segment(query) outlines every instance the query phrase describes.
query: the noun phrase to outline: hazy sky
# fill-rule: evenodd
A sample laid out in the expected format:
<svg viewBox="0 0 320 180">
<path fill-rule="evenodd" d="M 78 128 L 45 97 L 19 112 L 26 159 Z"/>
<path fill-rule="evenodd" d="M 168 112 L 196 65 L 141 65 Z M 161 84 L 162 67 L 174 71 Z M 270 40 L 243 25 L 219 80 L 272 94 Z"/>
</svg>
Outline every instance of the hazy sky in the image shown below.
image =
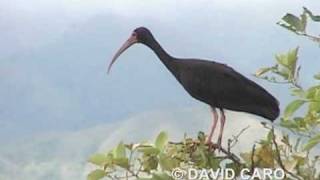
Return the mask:
<svg viewBox="0 0 320 180">
<path fill-rule="evenodd" d="M 286 86 L 275 85 L 253 78 L 251 74 L 261 67 L 273 64 L 275 53 L 286 51 L 299 45 L 300 51 L 302 84 L 306 86 L 312 83 L 312 75 L 319 70 L 320 48 L 312 42 L 291 33 L 275 24 L 287 11 L 298 15 L 302 10 L 302 6 L 306 6 L 315 12 L 320 12 L 320 3 L 312 0 L 236 0 L 214 0 L 210 1 L 198 0 L 176 1 L 170 0 L 152 1 L 130 0 L 126 1 L 114 0 L 92 0 L 88 1 L 72 0 L 28 0 L 0 0 L 0 143 L 10 142 L 4 154 L 0 154 L 0 176 L 5 173 L 7 178 L 23 170 L 20 177 L 30 177 L 38 173 L 38 179 L 42 179 L 51 174 L 57 174 L 58 179 L 78 179 L 78 170 L 83 168 L 87 155 L 95 151 L 100 144 L 119 142 L 114 136 L 125 137 L 129 133 L 135 133 L 143 122 L 152 119 L 158 127 L 150 127 L 146 133 L 138 134 L 134 137 L 147 139 L 159 130 L 159 125 L 165 129 L 179 127 L 179 120 L 186 120 L 178 133 L 188 132 L 196 127 L 203 128 L 210 122 L 210 115 L 207 107 L 189 96 L 150 50 L 141 45 L 132 46 L 118 61 L 114 66 L 111 75 L 107 76 L 106 67 L 115 52 L 137 26 L 147 26 L 167 51 L 177 57 L 192 57 L 209 59 L 225 63 L 267 88 L 271 92 L 280 100 L 282 107 L 290 100 Z M 26 153 L 23 159 L 8 159 L 21 152 Z M 198 126 L 193 125 L 198 120 L 190 121 L 192 117 L 201 119 L 206 117 L 204 125 L 200 119 Z M 232 124 L 226 132 L 233 132 L 237 124 Z M 78 154 L 74 153 L 74 147 L 82 147 Z M 319 32 L 319 26 L 312 26 L 314 32 Z M 66 160 L 83 164 L 67 164 Z M 104 141 L 104 135 L 109 137 Z"/>
<path fill-rule="evenodd" d="M 0 0 L 0 75 L 0 92 L 2 99 L 0 103 L 0 140 L 9 140 L 13 138 L 45 132 L 50 132 L 75 130 L 129 117 L 138 113 L 151 110 L 198 106 L 199 103 L 191 99 L 164 67 L 151 51 L 141 45 L 134 46 L 123 55 L 115 65 L 111 75 L 106 76 L 106 66 L 113 54 L 136 27 L 145 26 L 151 29 L 155 36 L 166 49 L 175 56 L 205 58 L 227 63 L 250 78 L 252 73 L 261 66 L 272 65 L 274 53 L 285 51 L 298 45 L 302 46 L 300 56 L 302 60 L 304 84 L 308 84 L 311 79 L 310 73 L 316 72 L 316 66 L 310 65 L 309 61 L 319 58 L 318 47 L 313 43 L 289 33 L 275 24 L 286 12 L 300 13 L 303 5 L 315 11 L 320 11 L 320 5 L 309 1 L 261 1 L 207 1 L 185 1 L 181 3 L 174 1 L 76 1 L 57 0 L 39 1 L 12 1 Z M 287 98 L 285 89 L 263 82 L 259 82 L 283 101 Z"/>
</svg>

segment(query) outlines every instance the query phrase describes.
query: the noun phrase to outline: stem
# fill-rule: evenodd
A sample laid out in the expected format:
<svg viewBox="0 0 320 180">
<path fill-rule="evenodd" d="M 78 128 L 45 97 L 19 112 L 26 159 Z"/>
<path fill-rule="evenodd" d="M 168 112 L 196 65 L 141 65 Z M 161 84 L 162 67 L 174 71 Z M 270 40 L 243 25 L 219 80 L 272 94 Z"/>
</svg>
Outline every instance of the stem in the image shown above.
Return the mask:
<svg viewBox="0 0 320 180">
<path fill-rule="evenodd" d="M 252 148 L 251 161 L 251 173 L 253 174 L 254 173 L 255 165 L 254 159 L 255 151 L 256 144 L 254 144 Z"/>
<path fill-rule="evenodd" d="M 272 139 L 273 143 L 275 146 L 276 151 L 277 159 L 279 165 L 283 170 L 286 174 L 288 174 L 296 179 L 300 180 L 304 180 L 298 176 L 287 170 L 283 163 L 281 159 L 281 156 L 280 151 L 278 145 L 276 141 L 276 137 L 274 132 L 274 128 L 273 126 L 271 130 L 272 134 Z"/>
</svg>

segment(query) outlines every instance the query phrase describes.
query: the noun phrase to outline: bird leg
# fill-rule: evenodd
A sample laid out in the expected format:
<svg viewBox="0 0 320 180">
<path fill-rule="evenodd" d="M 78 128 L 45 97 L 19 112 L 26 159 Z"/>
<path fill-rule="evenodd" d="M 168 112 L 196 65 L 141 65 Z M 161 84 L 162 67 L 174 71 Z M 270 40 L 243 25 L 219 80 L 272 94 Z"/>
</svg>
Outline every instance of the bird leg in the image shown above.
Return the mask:
<svg viewBox="0 0 320 180">
<path fill-rule="evenodd" d="M 211 109 L 213 116 L 213 121 L 212 125 L 211 130 L 207 139 L 207 144 L 211 144 L 212 140 L 212 137 L 218 121 L 218 116 L 217 112 L 215 108 L 211 107 Z"/>
<path fill-rule="evenodd" d="M 222 137 L 223 132 L 225 121 L 225 117 L 224 110 L 220 108 L 221 115 L 220 122 L 221 122 L 220 127 L 220 131 L 218 139 L 218 144 L 220 147 L 221 149 Z"/>
</svg>

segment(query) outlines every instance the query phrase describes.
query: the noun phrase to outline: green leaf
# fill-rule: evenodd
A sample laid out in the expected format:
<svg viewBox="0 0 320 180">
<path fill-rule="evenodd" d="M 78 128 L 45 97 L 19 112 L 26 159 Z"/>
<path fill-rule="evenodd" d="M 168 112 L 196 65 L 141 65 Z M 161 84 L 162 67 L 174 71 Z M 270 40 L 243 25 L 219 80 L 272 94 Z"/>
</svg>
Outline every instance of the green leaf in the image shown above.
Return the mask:
<svg viewBox="0 0 320 180">
<path fill-rule="evenodd" d="M 297 121 L 290 121 L 287 119 L 281 118 L 280 126 L 281 125 L 283 127 L 290 129 L 294 129 L 298 128 L 298 126 L 296 122 Z"/>
<path fill-rule="evenodd" d="M 199 131 L 198 134 L 198 140 L 202 143 L 204 143 L 206 139 L 205 133 L 201 131 Z"/>
<path fill-rule="evenodd" d="M 289 50 L 287 53 L 280 53 L 275 55 L 276 60 L 278 63 L 279 64 L 283 66 L 282 68 L 279 67 L 275 69 L 273 69 L 273 72 L 281 76 L 285 79 L 288 80 L 288 79 L 291 80 L 295 78 L 296 68 L 296 66 L 298 58 L 298 53 L 299 47 L 297 47 L 294 49 Z"/>
<path fill-rule="evenodd" d="M 314 96 L 314 100 L 316 101 L 320 101 L 320 89 L 316 89 Z"/>
<path fill-rule="evenodd" d="M 124 168 L 129 168 L 129 162 L 128 158 L 122 157 L 120 158 L 114 158 L 113 161 L 114 164 Z"/>
<path fill-rule="evenodd" d="M 162 169 L 165 170 L 171 170 L 179 165 L 179 161 L 174 158 L 172 158 L 168 156 L 165 154 L 160 154 L 159 158 L 159 162 Z"/>
<path fill-rule="evenodd" d="M 286 119 L 292 116 L 296 110 L 297 110 L 307 101 L 303 100 L 295 100 L 291 102 L 286 108 L 284 112 L 284 115 L 285 119 Z"/>
<path fill-rule="evenodd" d="M 281 22 L 278 22 L 277 24 L 286 29 L 295 33 L 296 33 L 296 29 L 291 26 Z"/>
<path fill-rule="evenodd" d="M 220 168 L 221 159 L 218 158 L 213 156 L 210 156 L 208 157 L 209 161 L 208 162 L 211 169 L 215 171 L 219 168 Z"/>
<path fill-rule="evenodd" d="M 126 156 L 126 148 L 125 146 L 121 141 L 113 151 L 113 154 L 115 158 L 125 158 Z"/>
<path fill-rule="evenodd" d="M 193 161 L 195 162 L 198 167 L 202 168 L 206 168 L 209 164 L 209 160 L 206 146 L 204 144 L 200 144 L 197 148 L 192 155 Z"/>
<path fill-rule="evenodd" d="M 156 155 L 160 153 L 160 150 L 158 148 L 150 146 L 141 146 L 136 149 L 140 152 L 144 153 L 146 155 Z"/>
<path fill-rule="evenodd" d="M 283 77 L 283 79 L 288 80 L 288 79 L 292 79 L 291 76 L 292 78 L 291 71 L 291 70 L 287 68 L 280 68 L 276 71 L 273 72 Z"/>
<path fill-rule="evenodd" d="M 88 161 L 91 163 L 92 163 L 99 166 L 103 166 L 110 161 L 110 157 L 108 155 L 99 153 L 97 154 L 95 154 L 90 157 Z"/>
<path fill-rule="evenodd" d="M 304 150 L 307 151 L 311 150 L 313 147 L 320 143 L 320 134 L 318 135 L 317 135 L 309 140 L 307 144 L 304 146 Z"/>
<path fill-rule="evenodd" d="M 286 54 L 276 54 L 275 57 L 278 63 L 283 66 L 287 67 L 288 65 L 287 58 Z"/>
<path fill-rule="evenodd" d="M 268 67 L 266 68 L 262 68 L 257 71 L 256 70 L 255 76 L 259 77 L 264 74 L 268 72 L 273 69 L 272 67 Z"/>
<path fill-rule="evenodd" d="M 156 147 L 161 151 L 163 150 L 165 146 L 168 142 L 168 136 L 166 132 L 161 132 L 156 139 L 155 144 Z"/>
<path fill-rule="evenodd" d="M 152 155 L 144 155 L 142 159 L 143 159 L 142 163 L 143 167 L 143 170 L 147 172 L 151 172 L 149 171 L 153 170 L 157 169 L 158 165 L 158 161 L 159 161 L 157 157 L 158 156 Z"/>
<path fill-rule="evenodd" d="M 309 112 L 312 112 L 310 113 L 314 112 L 319 113 L 320 111 L 320 102 L 319 101 L 317 102 L 310 102 L 309 107 Z"/>
<path fill-rule="evenodd" d="M 313 13 L 305 7 L 303 7 L 305 12 L 309 15 L 312 20 L 316 22 L 320 22 L 320 15 L 313 15 Z"/>
<path fill-rule="evenodd" d="M 300 30 L 301 32 L 305 32 L 307 24 L 307 14 L 308 13 L 304 12 L 300 15 L 301 21 L 300 22 L 301 28 L 300 26 L 301 29 Z"/>
<path fill-rule="evenodd" d="M 273 134 L 272 130 L 270 130 L 267 135 L 267 142 L 270 143 L 272 142 L 274 134 L 273 136 Z"/>
<path fill-rule="evenodd" d="M 87 175 L 87 180 L 99 180 L 106 176 L 106 172 L 100 169 L 97 169 L 89 173 L 88 177 Z"/>
<path fill-rule="evenodd" d="M 257 167 L 266 168 L 273 168 L 274 166 L 274 160 L 273 151 L 271 145 L 263 145 L 255 151 L 257 152 L 255 153 L 258 159 Z"/>
<path fill-rule="evenodd" d="M 281 19 L 285 22 L 290 26 L 296 30 L 297 31 L 301 31 L 301 32 L 305 31 L 305 22 L 303 20 L 296 16 L 292 14 L 289 13 L 287 14 Z"/>
<path fill-rule="evenodd" d="M 305 91 L 301 89 L 297 88 L 293 88 L 295 89 L 292 89 L 292 94 L 293 96 L 297 96 L 302 98 L 305 97 Z"/>
<path fill-rule="evenodd" d="M 298 60 L 298 55 L 299 47 L 297 47 L 293 49 L 288 51 L 287 57 L 288 65 L 290 68 L 295 70 L 296 66 L 297 58 Z"/>
<path fill-rule="evenodd" d="M 299 17 L 296 16 L 292 14 L 288 13 L 281 19 L 284 21 L 289 25 L 293 26 L 294 27 L 300 26 L 299 25 L 300 21 Z"/>
<path fill-rule="evenodd" d="M 320 85 L 316 86 L 314 86 L 310 88 L 306 91 L 306 98 L 309 99 L 314 100 L 315 96 L 317 90 L 320 90 Z"/>
</svg>

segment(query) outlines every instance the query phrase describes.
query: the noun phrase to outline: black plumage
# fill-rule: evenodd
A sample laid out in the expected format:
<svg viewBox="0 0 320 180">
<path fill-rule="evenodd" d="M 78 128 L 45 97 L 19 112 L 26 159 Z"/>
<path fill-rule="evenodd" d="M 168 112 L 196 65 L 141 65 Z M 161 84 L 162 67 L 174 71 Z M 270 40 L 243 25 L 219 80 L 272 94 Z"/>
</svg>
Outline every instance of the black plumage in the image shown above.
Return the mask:
<svg viewBox="0 0 320 180">
<path fill-rule="evenodd" d="M 141 27 L 134 30 L 131 36 L 125 44 L 120 49 L 114 57 L 109 66 L 108 72 L 119 55 L 134 43 L 140 43 L 144 44 L 153 50 L 168 69 L 176 78 L 179 82 L 190 95 L 196 99 L 205 103 L 211 106 L 214 117 L 214 122 L 208 139 L 211 143 L 212 134 L 216 126 L 218 116 L 216 110 L 216 108 L 221 110 L 221 127 L 218 142 L 221 143 L 222 132 L 225 118 L 223 109 L 245 112 L 261 116 L 272 121 L 276 119 L 279 115 L 279 104 L 275 97 L 274 97 L 262 87 L 239 73 L 227 65 L 211 61 L 196 59 L 185 59 L 172 57 L 165 51 L 155 39 L 149 30 L 143 27 Z"/>
<path fill-rule="evenodd" d="M 175 60 L 176 66 L 174 73 L 177 79 L 191 96 L 213 107 L 246 112 L 258 115 L 273 121 L 273 120 L 277 118 L 279 114 L 278 102 L 274 97 L 263 88 L 234 70 L 227 65 L 215 62 L 202 60 Z"/>
</svg>

